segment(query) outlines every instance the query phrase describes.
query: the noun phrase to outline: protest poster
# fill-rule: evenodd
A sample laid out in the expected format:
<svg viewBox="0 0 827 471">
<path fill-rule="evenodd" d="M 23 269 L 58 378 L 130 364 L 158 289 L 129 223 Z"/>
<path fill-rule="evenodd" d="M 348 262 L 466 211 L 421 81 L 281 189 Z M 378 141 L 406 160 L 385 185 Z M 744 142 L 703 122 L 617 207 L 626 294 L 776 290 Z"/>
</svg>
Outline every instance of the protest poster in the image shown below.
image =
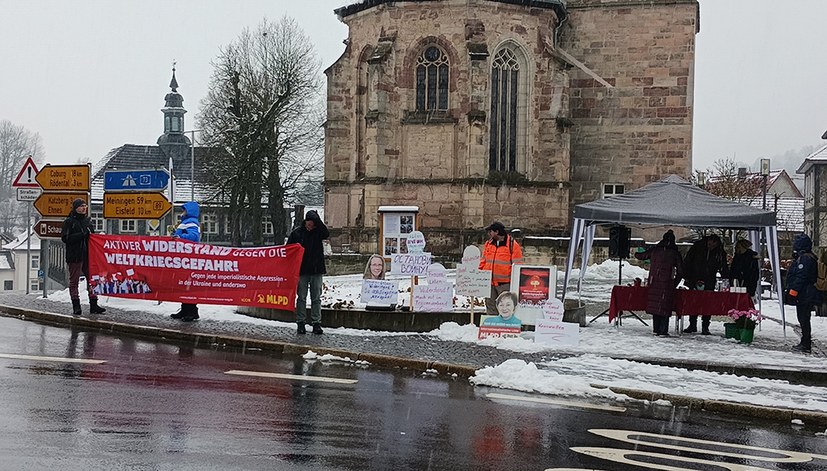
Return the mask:
<svg viewBox="0 0 827 471">
<path fill-rule="evenodd" d="M 537 319 L 535 325 L 535 343 L 540 343 L 549 345 L 566 346 L 577 346 L 579 343 L 579 324 L 575 323 L 561 322 L 554 321 L 547 319 Z"/>
<path fill-rule="evenodd" d="M 479 270 L 478 265 L 458 264 L 456 271 L 456 293 L 460 295 L 476 297 L 486 297 L 490 295 L 491 291 L 491 282 L 492 272 L 487 270 Z"/>
<path fill-rule="evenodd" d="M 544 303 L 542 307 L 543 313 L 543 318 L 554 321 L 561 322 L 563 321 L 564 313 L 565 312 L 564 305 L 562 301 L 556 298 L 551 298 Z"/>
<path fill-rule="evenodd" d="M 521 326 L 510 326 L 498 324 L 493 324 L 489 323 L 488 325 L 480 325 L 478 332 L 478 339 L 492 338 L 496 338 L 519 337 L 521 333 Z M 498 316 L 481 316 L 481 324 L 485 324 L 485 321 L 489 318 Z"/>
<path fill-rule="evenodd" d="M 512 265 L 511 289 L 518 295 L 518 309 L 524 324 L 535 325 L 535 319 L 543 317 L 543 304 L 556 296 L 557 272 L 555 266 L 544 266 Z"/>
<path fill-rule="evenodd" d="M 450 312 L 453 308 L 453 287 L 448 283 L 435 283 L 437 284 L 419 285 L 413 286 L 413 306 L 415 311 L 426 312 Z"/>
<path fill-rule="evenodd" d="M 90 279 L 94 292 L 100 295 L 200 304 L 240 305 L 289 310 L 295 309 L 295 301 L 301 262 L 304 250 L 299 244 L 265 247 L 241 248 L 201 244 L 169 237 L 106 235 L 92 234 L 89 239 L 89 267 Z"/>
<path fill-rule="evenodd" d="M 369 304 L 387 305 L 388 306 L 397 304 L 398 300 L 398 281 L 363 279 L 360 300 L 362 303 Z"/>
<path fill-rule="evenodd" d="M 424 252 L 422 253 L 417 253 L 395 254 L 391 255 L 391 274 L 398 274 L 412 276 L 422 276 L 426 275 L 428 267 L 431 263 L 431 253 Z"/>
</svg>

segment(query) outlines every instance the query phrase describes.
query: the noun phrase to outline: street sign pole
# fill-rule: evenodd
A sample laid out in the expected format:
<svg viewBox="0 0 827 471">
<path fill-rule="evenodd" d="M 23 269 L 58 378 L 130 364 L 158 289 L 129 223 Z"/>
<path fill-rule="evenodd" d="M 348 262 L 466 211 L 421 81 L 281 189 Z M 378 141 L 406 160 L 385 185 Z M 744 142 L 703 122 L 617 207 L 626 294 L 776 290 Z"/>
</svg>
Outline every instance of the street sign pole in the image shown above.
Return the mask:
<svg viewBox="0 0 827 471">
<path fill-rule="evenodd" d="M 49 256 L 49 239 L 41 239 L 41 261 L 45 260 L 45 263 L 42 263 L 43 271 L 44 274 L 43 279 L 43 298 L 47 298 L 47 282 L 49 275 L 49 269 L 50 265 Z"/>
<path fill-rule="evenodd" d="M 26 295 L 30 294 L 31 280 L 31 235 L 32 231 L 31 222 L 31 204 L 27 204 L 27 221 L 26 225 L 27 229 L 27 257 L 26 280 Z M 42 259 L 41 264 L 42 266 Z"/>
</svg>

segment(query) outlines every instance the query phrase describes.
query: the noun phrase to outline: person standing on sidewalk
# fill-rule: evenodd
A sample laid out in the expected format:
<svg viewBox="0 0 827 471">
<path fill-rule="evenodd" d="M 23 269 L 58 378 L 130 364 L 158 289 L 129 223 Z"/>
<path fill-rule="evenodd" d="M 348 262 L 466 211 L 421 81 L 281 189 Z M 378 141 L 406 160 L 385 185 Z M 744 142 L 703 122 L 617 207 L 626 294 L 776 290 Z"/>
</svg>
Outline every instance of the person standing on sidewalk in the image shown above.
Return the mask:
<svg viewBox="0 0 827 471">
<path fill-rule="evenodd" d="M 801 233 L 795 237 L 793 244 L 794 259 L 790 265 L 787 275 L 786 285 L 789 295 L 795 299 L 796 312 L 801 330 L 801 343 L 791 348 L 796 352 L 811 353 L 811 312 L 814 306 L 821 302 L 821 294 L 815 286 L 818 276 L 817 258 L 812 251 L 812 241 L 808 235 Z"/>
<path fill-rule="evenodd" d="M 523 254 L 520 244 L 507 233 L 505 227 L 501 222 L 495 221 L 485 229 L 489 238 L 485 243 L 483 248 L 482 259 L 479 266 L 479 270 L 487 270 L 492 272 L 491 296 L 485 299 L 486 315 L 498 316 L 497 304 L 496 300 L 501 293 L 509 291 L 512 271 L 512 264 L 521 264 L 523 260 Z"/>
<path fill-rule="evenodd" d="M 85 277 L 90 306 L 90 314 L 101 314 L 105 312 L 105 308 L 99 306 L 97 297 L 90 287 L 88 256 L 88 241 L 90 234 L 94 233 L 92 223 L 88 215 L 88 204 L 82 199 L 75 199 L 72 204 L 72 209 L 69 215 L 64 221 L 61 234 L 61 240 L 66 244 L 65 257 L 69 273 L 69 289 L 73 310 L 72 314 L 79 317 L 82 313 L 78 288 L 81 274 Z"/>
<path fill-rule="evenodd" d="M 732 282 L 737 281 L 739 287 L 745 287 L 750 297 L 754 298 L 757 288 L 759 277 L 759 256 L 755 251 L 751 250 L 752 242 L 746 239 L 739 239 L 735 245 L 735 254 L 730 265 L 729 275 Z"/>
<path fill-rule="evenodd" d="M 727 255 L 722 246 L 721 240 L 718 235 L 712 234 L 695 242 L 688 252 L 684 260 L 684 280 L 687 287 L 691 289 L 714 291 L 717 283 L 717 272 L 721 273 L 722 278 L 728 278 Z M 697 332 L 697 315 L 689 315 L 689 326 L 682 332 L 687 333 Z M 711 315 L 703 315 L 702 320 L 702 335 L 710 335 L 709 327 L 711 320 Z"/>
<path fill-rule="evenodd" d="M 660 337 L 669 337 L 669 323 L 673 310 L 675 295 L 675 289 L 682 277 L 682 258 L 675 242 L 675 237 L 672 230 L 668 230 L 657 245 L 634 255 L 638 260 L 651 260 L 647 284 L 648 284 L 646 312 L 652 316 L 653 324 L 653 333 Z"/>
<path fill-rule="evenodd" d="M 301 264 L 296 303 L 297 334 L 306 334 L 306 303 L 309 288 L 311 298 L 311 321 L 313 334 L 324 334 L 321 325 L 321 296 L 323 277 L 326 272 L 323 241 L 329 237 L 329 231 L 316 211 L 311 210 L 306 213 L 303 224 L 293 230 L 288 237 L 287 244 L 298 243 L 304 248 L 304 252 Z"/>
<path fill-rule="evenodd" d="M 177 227 L 172 235 L 174 239 L 179 238 L 198 243 L 200 242 L 200 222 L 199 224 L 200 208 L 197 202 L 187 202 L 182 205 L 183 211 L 180 224 Z M 179 311 L 169 316 L 174 319 L 179 319 L 184 322 L 191 322 L 199 318 L 197 304 L 182 303 Z"/>
</svg>

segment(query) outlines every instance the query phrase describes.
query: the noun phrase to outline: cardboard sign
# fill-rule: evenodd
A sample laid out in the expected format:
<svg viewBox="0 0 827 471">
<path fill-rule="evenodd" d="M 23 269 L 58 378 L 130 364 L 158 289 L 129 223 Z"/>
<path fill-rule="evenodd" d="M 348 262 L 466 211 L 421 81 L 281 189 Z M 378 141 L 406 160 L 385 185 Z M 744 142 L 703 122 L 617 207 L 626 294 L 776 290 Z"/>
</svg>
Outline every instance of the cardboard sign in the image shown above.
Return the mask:
<svg viewBox="0 0 827 471">
<path fill-rule="evenodd" d="M 518 313 L 524 324 L 535 325 L 535 319 L 543 318 L 543 305 L 550 299 L 555 298 L 556 294 L 557 275 L 556 266 L 542 266 L 512 265 L 511 290 L 518 294 Z"/>
<path fill-rule="evenodd" d="M 362 285 L 360 300 L 362 303 L 369 304 L 391 305 L 398 303 L 398 282 L 386 280 L 372 280 L 364 279 Z"/>
<path fill-rule="evenodd" d="M 463 252 L 461 264 L 466 265 L 472 265 L 478 268 L 480 263 L 481 258 L 481 254 L 480 249 L 476 246 L 472 245 L 466 247 Z"/>
<path fill-rule="evenodd" d="M 442 283 L 447 283 L 447 272 L 445 268 L 442 264 L 434 263 L 428 266 L 427 273 L 429 284 Z"/>
<path fill-rule="evenodd" d="M 456 274 L 456 293 L 463 296 L 488 297 L 491 293 L 491 284 L 492 272 L 487 270 L 478 270 L 478 264 L 463 264 L 457 265 Z"/>
<path fill-rule="evenodd" d="M 543 304 L 542 308 L 543 312 L 543 318 L 549 320 L 559 322 L 563 322 L 564 312 L 564 305 L 562 301 L 556 298 L 551 298 Z"/>
<path fill-rule="evenodd" d="M 521 332 L 521 327 L 510 327 L 488 326 L 480 326 L 478 333 L 478 339 L 493 338 L 519 337 Z"/>
<path fill-rule="evenodd" d="M 453 308 L 453 290 L 451 285 L 447 283 L 435 283 L 437 284 L 419 285 L 413 286 L 413 306 L 415 311 L 428 312 L 450 312 Z"/>
<path fill-rule="evenodd" d="M 409 253 L 407 254 L 393 254 L 391 257 L 391 274 L 399 274 L 413 276 L 422 276 L 426 275 L 429 265 L 431 265 L 431 253 Z"/>
<path fill-rule="evenodd" d="M 425 239 L 423 233 L 419 231 L 414 231 L 409 233 L 407 237 L 407 246 L 408 252 L 413 253 L 422 253 L 425 246 Z"/>
<path fill-rule="evenodd" d="M 579 343 L 579 324 L 552 321 L 547 319 L 537 319 L 535 325 L 535 343 L 540 343 L 549 345 L 566 346 L 577 346 Z"/>
</svg>

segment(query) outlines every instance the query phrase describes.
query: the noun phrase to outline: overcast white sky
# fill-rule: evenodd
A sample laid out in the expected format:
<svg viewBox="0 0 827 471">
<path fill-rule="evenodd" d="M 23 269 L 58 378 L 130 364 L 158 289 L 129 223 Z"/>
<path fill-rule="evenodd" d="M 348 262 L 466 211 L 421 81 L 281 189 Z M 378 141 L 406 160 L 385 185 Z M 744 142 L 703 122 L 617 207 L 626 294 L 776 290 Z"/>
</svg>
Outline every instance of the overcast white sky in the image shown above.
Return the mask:
<svg viewBox="0 0 827 471">
<path fill-rule="evenodd" d="M 210 61 L 246 27 L 255 28 L 265 16 L 274 20 L 286 14 L 295 18 L 314 41 L 323 69 L 333 63 L 343 50 L 347 31 L 332 11 L 356 0 L 246 0 L 239 2 L 220 0 L 120 0 L 116 2 L 101 0 L 0 0 L 0 120 L 8 120 L 41 135 L 50 163 L 71 163 L 83 159 L 98 160 L 112 148 L 128 143 L 153 145 L 163 130 L 161 109 L 170 77 L 172 60 L 177 60 L 177 76 L 188 113 L 186 126 L 190 129 L 212 72 Z M 787 151 L 824 143 L 819 137 L 827 128 L 827 88 L 824 84 L 825 61 L 821 54 L 823 21 L 827 16 L 827 0 L 701 0 L 701 30 L 697 37 L 695 99 L 694 166 L 703 170 L 717 159 L 728 157 L 750 164 L 760 157 L 773 157 Z"/>
</svg>

